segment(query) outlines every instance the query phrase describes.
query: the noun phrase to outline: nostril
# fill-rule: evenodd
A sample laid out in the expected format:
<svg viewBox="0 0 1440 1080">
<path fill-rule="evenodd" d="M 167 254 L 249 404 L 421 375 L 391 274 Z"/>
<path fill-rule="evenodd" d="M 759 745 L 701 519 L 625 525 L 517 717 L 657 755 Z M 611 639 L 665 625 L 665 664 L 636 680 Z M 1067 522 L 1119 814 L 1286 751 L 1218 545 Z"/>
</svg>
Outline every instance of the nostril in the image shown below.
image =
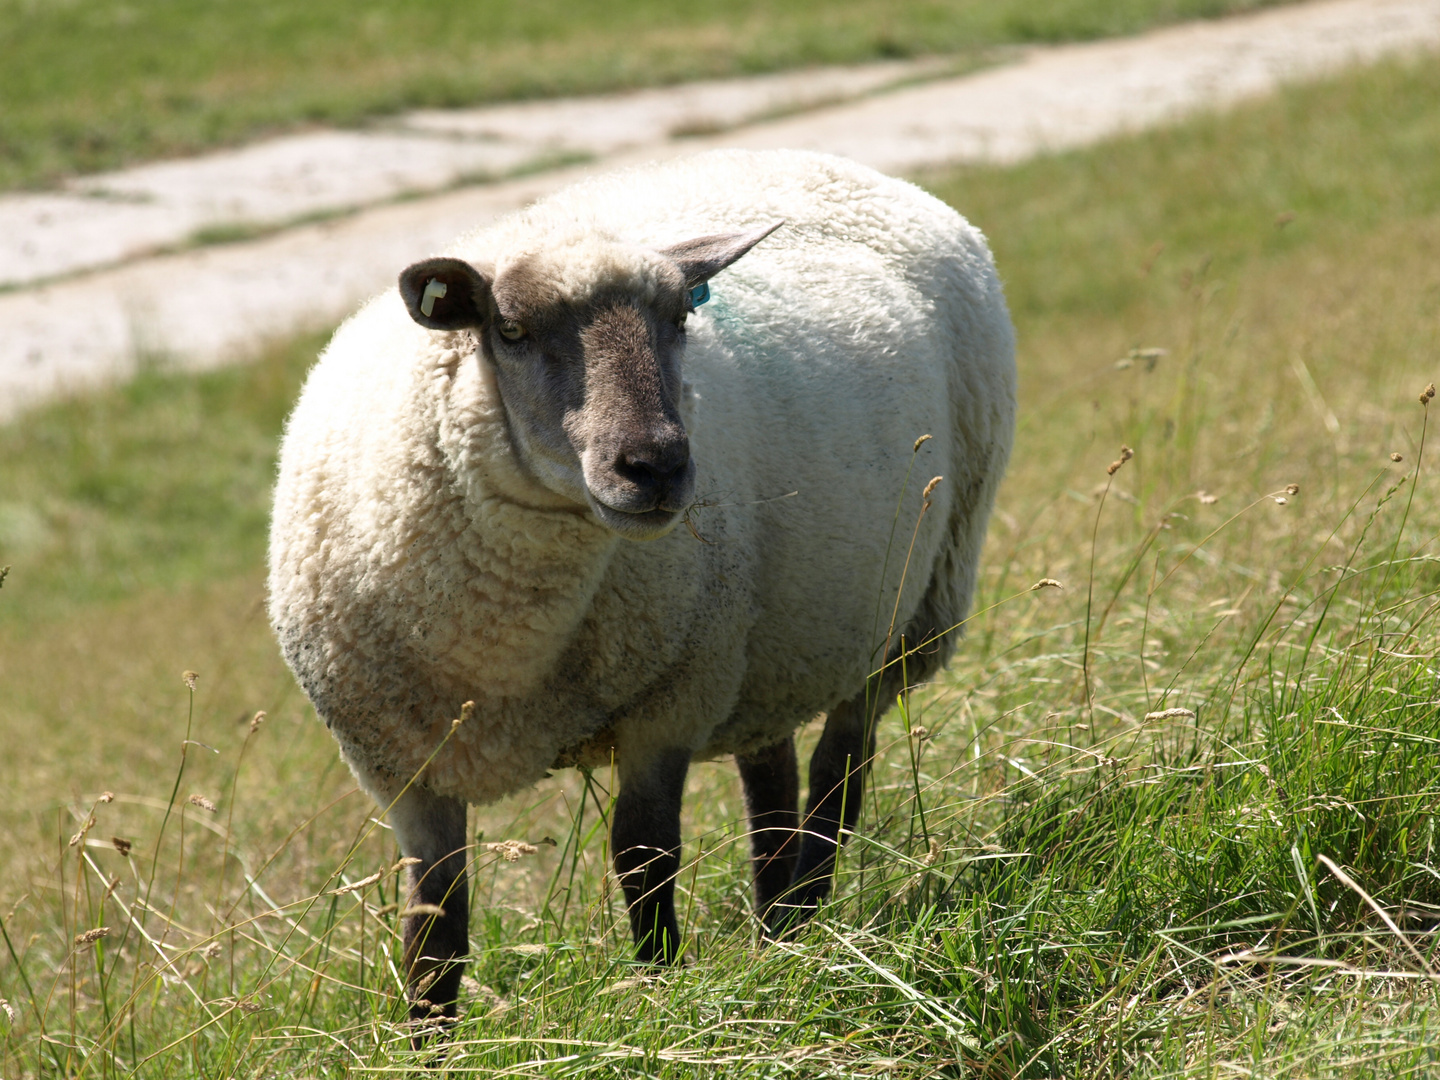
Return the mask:
<svg viewBox="0 0 1440 1080">
<path fill-rule="evenodd" d="M 645 486 L 653 485 L 665 487 L 687 468 L 689 460 L 688 439 L 670 441 L 626 448 L 621 451 L 615 464 L 615 472 L 630 482 Z"/>
<path fill-rule="evenodd" d="M 675 461 L 657 455 L 627 454 L 616 464 L 616 472 L 629 481 L 643 485 L 653 484 L 663 486 L 680 472 L 684 468 L 685 460 Z"/>
</svg>

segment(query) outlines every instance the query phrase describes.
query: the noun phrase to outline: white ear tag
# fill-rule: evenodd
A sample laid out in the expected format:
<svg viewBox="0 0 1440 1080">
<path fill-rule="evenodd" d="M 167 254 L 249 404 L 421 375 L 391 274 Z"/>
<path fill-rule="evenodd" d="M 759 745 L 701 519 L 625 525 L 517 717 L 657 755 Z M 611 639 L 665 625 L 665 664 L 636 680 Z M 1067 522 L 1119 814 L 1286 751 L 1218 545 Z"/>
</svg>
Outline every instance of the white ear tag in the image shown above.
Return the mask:
<svg viewBox="0 0 1440 1080">
<path fill-rule="evenodd" d="M 421 313 L 427 317 L 432 317 L 435 299 L 445 297 L 449 287 L 444 283 L 432 278 L 427 284 L 424 290 L 420 306 Z"/>
</svg>

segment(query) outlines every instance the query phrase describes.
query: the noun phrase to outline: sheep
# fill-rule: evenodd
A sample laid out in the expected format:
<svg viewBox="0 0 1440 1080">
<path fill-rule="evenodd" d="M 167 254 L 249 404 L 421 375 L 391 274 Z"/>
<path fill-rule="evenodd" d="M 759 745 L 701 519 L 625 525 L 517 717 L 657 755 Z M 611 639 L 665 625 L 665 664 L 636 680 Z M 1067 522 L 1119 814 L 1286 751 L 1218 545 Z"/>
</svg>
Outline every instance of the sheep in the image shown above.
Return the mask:
<svg viewBox="0 0 1440 1080">
<path fill-rule="evenodd" d="M 899 690 L 901 641 L 912 683 L 942 667 L 971 601 L 986 524 L 1011 447 L 1015 409 L 1014 332 L 986 240 L 959 214 L 918 188 L 843 159 L 809 152 L 718 152 L 587 180 L 455 243 L 445 255 L 418 262 L 341 326 L 309 375 L 283 437 L 270 540 L 269 613 L 284 656 L 362 787 L 388 815 L 409 869 L 410 908 L 402 927 L 411 1017 L 453 1016 L 467 942 L 466 805 L 491 803 L 567 765 L 614 766 L 620 782 L 611 820 L 613 860 L 641 961 L 675 963 L 682 945 L 673 903 L 683 786 L 691 761 L 734 755 L 751 828 L 754 903 L 766 936 L 789 932 L 827 897 L 840 839 L 853 827 L 874 742 L 873 707 Z M 802 820 L 793 731 L 824 713 Z"/>
</svg>

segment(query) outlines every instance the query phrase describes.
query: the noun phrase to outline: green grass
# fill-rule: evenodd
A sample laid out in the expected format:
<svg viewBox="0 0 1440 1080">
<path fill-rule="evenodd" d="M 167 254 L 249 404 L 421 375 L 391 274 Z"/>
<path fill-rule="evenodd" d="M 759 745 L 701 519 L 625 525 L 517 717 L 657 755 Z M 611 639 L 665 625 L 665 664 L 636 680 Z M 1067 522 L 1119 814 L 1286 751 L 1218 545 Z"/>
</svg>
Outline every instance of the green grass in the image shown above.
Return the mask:
<svg viewBox="0 0 1440 1080">
<path fill-rule="evenodd" d="M 566 774 L 471 819 L 480 839 L 556 840 L 516 863 L 477 854 L 468 1013 L 436 1065 L 437 1075 L 728 1077 L 867 1076 L 1421 1077 L 1439 1073 L 1436 930 L 1440 926 L 1437 494 L 1427 408 L 1416 400 L 1440 359 L 1440 68 L 1397 63 L 1304 87 L 1226 115 L 1008 169 L 973 169 L 925 178 L 991 235 L 1021 333 L 1022 412 L 1015 456 L 992 527 L 978 614 L 948 676 L 887 718 L 862 831 L 843 859 L 838 898 L 797 942 L 757 950 L 748 914 L 741 799 L 729 764 L 699 766 L 690 779 L 680 893 L 691 962 L 660 975 L 631 965 L 624 917 L 604 870 L 609 777 Z M 0 1074 L 12 1076 L 345 1076 L 404 1072 L 416 1064 L 397 1025 L 394 850 L 275 655 L 260 605 L 265 499 L 276 434 L 314 341 L 276 350 L 252 368 L 194 376 L 153 372 L 134 385 L 47 407 L 3 429 L 0 612 L 0 791 L 2 925 Z M 381 871 L 359 894 L 329 891 Z M 80 946 L 74 937 L 99 925 L 111 934 Z M 1107 476 L 1123 442 L 1136 456 Z M 1043 576 L 1066 587 L 1028 591 Z"/>
<path fill-rule="evenodd" d="M 419 7 L 396 0 L 222 3 L 205 0 L 162 0 L 93 4 L 64 0 L 0 0 L 0 189 L 45 184 L 70 174 L 178 154 L 316 123 L 348 124 L 418 106 L 457 106 L 504 99 L 620 89 L 697 78 L 921 54 L 964 53 L 1010 43 L 1065 40 L 1133 32 L 1155 24 L 1255 8 L 1268 0 L 845 0 L 736 0 L 711 7 L 642 0 L 440 0 Z"/>
<path fill-rule="evenodd" d="M 303 376 L 325 339 L 317 336 L 286 343 L 254 364 L 190 377 L 151 368 L 120 388 L 36 412 L 21 423 L 0 428 L 0 458 L 6 462 L 0 505 L 0 551 L 17 569 L 6 585 L 6 604 L 0 606 L 0 623 L 31 624 L 49 612 L 136 595 L 150 589 L 233 576 L 262 563 L 278 433 Z"/>
</svg>

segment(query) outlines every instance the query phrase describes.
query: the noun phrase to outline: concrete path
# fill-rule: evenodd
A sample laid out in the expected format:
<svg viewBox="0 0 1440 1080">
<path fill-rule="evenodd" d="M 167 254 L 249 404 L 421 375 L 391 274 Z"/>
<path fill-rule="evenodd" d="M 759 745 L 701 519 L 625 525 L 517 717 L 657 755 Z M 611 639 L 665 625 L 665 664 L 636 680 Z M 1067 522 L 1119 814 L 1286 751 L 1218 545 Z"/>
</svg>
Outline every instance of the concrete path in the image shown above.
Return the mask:
<svg viewBox="0 0 1440 1080">
<path fill-rule="evenodd" d="M 365 131 L 317 131 L 282 137 L 197 158 L 163 162 L 73 179 L 61 192 L 0 197 L 0 289 L 155 255 L 201 237 L 267 230 L 407 198 L 553 169 L 560 162 L 599 159 L 638 147 L 656 146 L 682 135 L 729 130 L 763 118 L 830 105 L 945 72 L 934 60 L 849 67 L 692 84 L 658 90 L 448 112 L 418 111 Z"/>
<path fill-rule="evenodd" d="M 245 359 L 271 340 L 334 324 L 366 297 L 392 283 L 399 268 L 442 247 L 449 239 L 595 170 L 720 146 L 807 147 L 845 154 L 893 174 L 956 162 L 1007 161 L 1082 144 L 1267 91 L 1278 84 L 1399 52 L 1440 48 L 1440 0 L 1325 0 L 1217 22 L 1188 24 L 1126 39 L 1027 51 L 979 72 L 954 76 L 940 62 L 905 62 L 721 81 L 597 98 L 410 114 L 380 130 L 301 134 L 186 161 L 160 163 L 75 181 L 64 192 L 0 196 L 0 318 L 0 418 L 73 385 L 125 375 L 143 358 L 200 366 Z M 186 248 L 197 235 L 241 235 L 259 230 L 258 239 Z M 557 165 L 584 155 L 587 164 Z"/>
</svg>

